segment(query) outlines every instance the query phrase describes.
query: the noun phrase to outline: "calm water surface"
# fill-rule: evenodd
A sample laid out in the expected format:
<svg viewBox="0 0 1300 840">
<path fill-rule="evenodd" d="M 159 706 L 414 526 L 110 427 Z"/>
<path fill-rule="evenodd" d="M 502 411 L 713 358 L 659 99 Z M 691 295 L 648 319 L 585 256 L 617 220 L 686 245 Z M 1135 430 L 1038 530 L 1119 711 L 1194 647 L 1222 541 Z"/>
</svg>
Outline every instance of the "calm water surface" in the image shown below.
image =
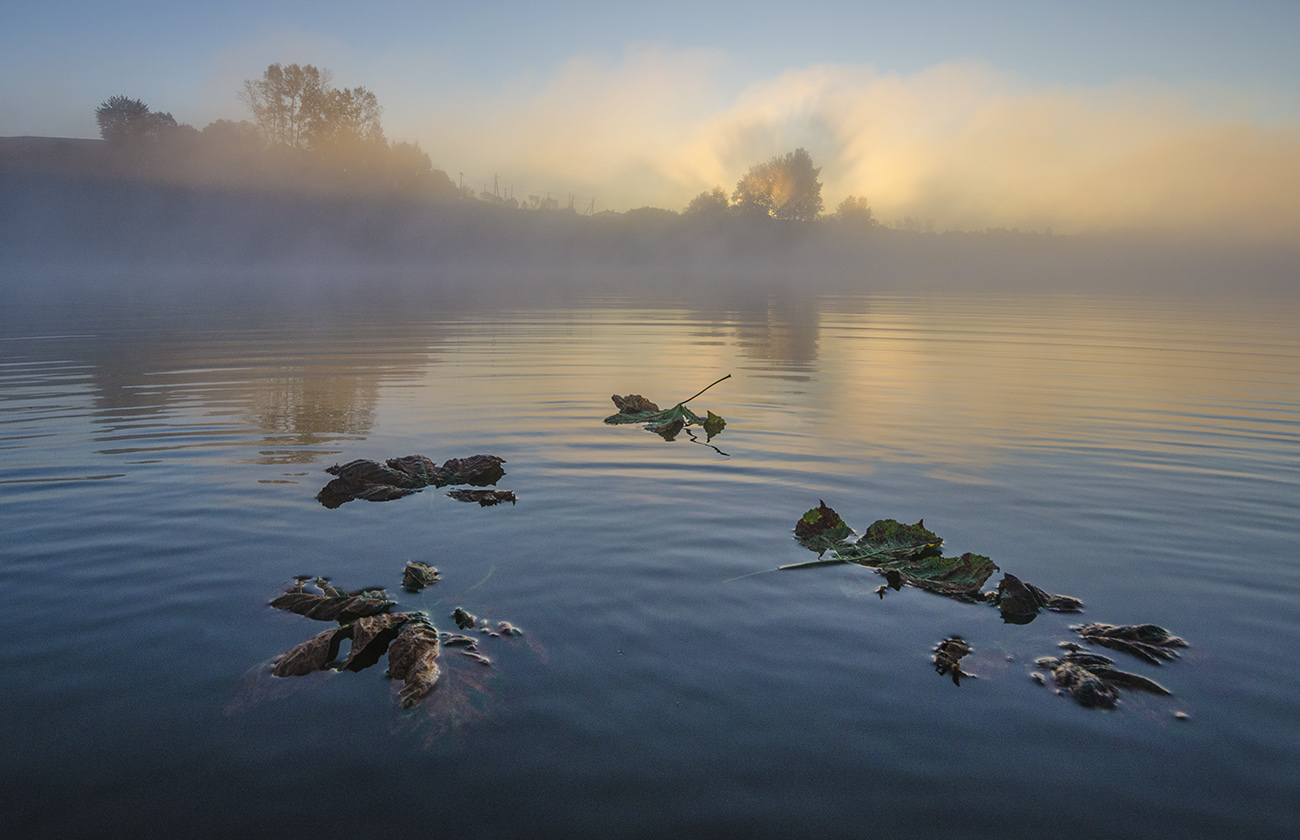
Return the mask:
<svg viewBox="0 0 1300 840">
<path fill-rule="evenodd" d="M 439 311 L 281 321 L 242 314 L 201 319 L 104 312 L 91 321 L 10 322 L 0 338 L 0 585 L 11 606 L 0 617 L 4 821 L 25 835 L 166 837 L 423 835 L 496 836 L 1283 837 L 1300 818 L 1300 718 L 1293 652 L 1300 648 L 1300 306 L 1075 298 L 1029 300 L 865 297 L 684 306 L 597 299 L 556 309 Z M 1129 659 L 1120 666 L 1159 680 L 1173 697 L 1125 694 L 1117 711 L 1086 710 L 1030 680 L 1034 658 L 1053 654 L 1079 617 L 1045 614 L 1027 626 L 1004 625 L 996 610 L 907 589 L 877 597 L 881 577 L 857 567 L 770 571 L 810 557 L 790 537 L 794 521 L 822 498 L 860 531 L 877 518 L 924 519 L 953 552 L 974 551 L 1047 590 L 1083 598 L 1088 621 L 1161 624 L 1192 643 L 1182 660 L 1158 668 Z M 266 605 L 296 574 L 326 575 L 341 587 L 383 586 L 445 628 L 454 606 L 524 627 L 525 640 L 485 639 L 491 668 L 452 661 L 430 704 L 403 715 L 382 668 L 277 681 L 264 673 L 270 659 L 325 628 Z M 324 507 L 314 499 L 334 462 L 417 454 L 437 459 L 497 453 L 519 504 L 480 509 L 432 489 L 393 502 Z M 729 425 L 711 446 L 603 424 L 613 393 L 637 392 L 668 406 L 728 372 L 733 376 L 690 404 L 722 414 Z M 933 671 L 931 647 L 953 633 L 975 646 L 961 687 Z M 399 592 L 401 569 L 411 559 L 436 564 L 443 580 L 418 596 Z"/>
</svg>

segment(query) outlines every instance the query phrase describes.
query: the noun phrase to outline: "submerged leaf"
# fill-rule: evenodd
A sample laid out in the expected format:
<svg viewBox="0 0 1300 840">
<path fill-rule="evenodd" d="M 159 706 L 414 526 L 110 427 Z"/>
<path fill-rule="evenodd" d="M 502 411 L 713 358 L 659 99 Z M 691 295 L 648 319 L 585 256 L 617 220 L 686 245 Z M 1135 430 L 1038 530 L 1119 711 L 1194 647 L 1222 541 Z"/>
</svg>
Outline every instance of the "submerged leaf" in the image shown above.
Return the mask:
<svg viewBox="0 0 1300 840">
<path fill-rule="evenodd" d="M 414 615 L 407 613 L 396 613 L 358 618 L 348 626 L 351 631 L 352 646 L 349 655 L 340 668 L 356 672 L 374 665 L 387 650 L 391 641 L 397 636 L 401 628 Z"/>
<path fill-rule="evenodd" d="M 1119 697 L 1119 688 L 1139 690 L 1159 695 L 1169 695 L 1170 691 L 1154 681 L 1136 674 L 1121 671 L 1113 667 L 1113 661 L 1107 657 L 1086 652 L 1073 651 L 1060 658 L 1043 658 L 1036 661 L 1037 666 L 1052 669 L 1054 680 L 1064 693 L 1068 694 L 1083 706 L 1109 708 L 1115 706 Z"/>
<path fill-rule="evenodd" d="M 405 685 L 399 694 L 403 708 L 410 708 L 423 700 L 432 690 L 441 673 L 437 661 L 440 652 L 439 633 L 423 615 L 417 614 L 405 623 L 388 648 L 389 665 L 387 675 L 391 678 L 404 681 Z"/>
<path fill-rule="evenodd" d="M 272 662 L 271 673 L 278 677 L 301 676 L 325 669 L 337 657 L 341 641 L 350 637 L 352 631 L 350 625 L 346 625 L 325 631 L 278 656 Z"/>
<path fill-rule="evenodd" d="M 1162 660 L 1173 660 L 1180 656 L 1174 648 L 1185 648 L 1189 646 L 1183 639 L 1171 635 L 1163 628 L 1153 624 L 1114 626 L 1107 624 L 1094 623 L 1086 625 L 1078 625 L 1071 628 L 1080 634 L 1086 642 L 1125 652 L 1152 664 L 1159 665 Z"/>
<path fill-rule="evenodd" d="M 954 636 L 940 643 L 934 650 L 934 661 L 938 674 L 943 675 L 951 673 L 954 684 L 960 686 L 960 676 L 975 676 L 962 671 L 959 661 L 974 649 L 960 637 Z"/>
</svg>

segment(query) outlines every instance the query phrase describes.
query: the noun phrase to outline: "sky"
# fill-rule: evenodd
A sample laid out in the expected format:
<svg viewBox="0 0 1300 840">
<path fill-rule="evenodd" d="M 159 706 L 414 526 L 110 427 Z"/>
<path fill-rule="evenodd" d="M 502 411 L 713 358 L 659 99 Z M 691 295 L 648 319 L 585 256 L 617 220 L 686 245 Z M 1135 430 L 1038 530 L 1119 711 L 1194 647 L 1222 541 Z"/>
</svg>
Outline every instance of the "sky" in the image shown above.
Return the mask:
<svg viewBox="0 0 1300 840">
<path fill-rule="evenodd" d="M 1296 0 L 1273 2 L 950 2 L 661 2 L 638 5 L 559 0 L 524 7 L 462 2 L 243 0 L 199 6 L 147 0 L 107 3 L 48 0 L 5 11 L 0 43 L 0 135 L 95 137 L 94 107 L 112 95 L 135 97 L 200 129 L 215 118 L 246 119 L 236 91 L 273 61 L 330 68 L 336 86 L 364 86 L 378 95 L 389 139 L 415 141 L 454 179 L 478 189 L 513 189 L 515 196 L 549 195 L 597 210 L 653 206 L 681 209 L 693 195 L 718 185 L 730 191 L 749 165 L 803 146 L 821 168 L 828 211 L 847 195 L 865 196 L 884 222 L 913 217 L 946 229 L 1014 228 L 1068 232 L 1123 228 L 1284 239 L 1300 232 L 1300 9 Z"/>
</svg>

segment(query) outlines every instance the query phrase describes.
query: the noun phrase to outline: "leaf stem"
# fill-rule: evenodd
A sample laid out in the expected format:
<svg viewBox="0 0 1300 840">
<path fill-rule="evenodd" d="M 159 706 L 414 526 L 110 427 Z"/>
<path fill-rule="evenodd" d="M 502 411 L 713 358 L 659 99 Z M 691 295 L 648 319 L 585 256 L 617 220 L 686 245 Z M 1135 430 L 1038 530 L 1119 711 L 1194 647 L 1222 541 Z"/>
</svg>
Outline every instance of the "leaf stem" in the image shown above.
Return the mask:
<svg viewBox="0 0 1300 840">
<path fill-rule="evenodd" d="M 731 378 L 731 374 L 728 374 L 720 379 L 719 379 L 695 394 L 688 398 L 679 402 L 677 405 L 683 405 L 696 397 L 701 395 L 714 386 L 727 379 Z"/>
</svg>

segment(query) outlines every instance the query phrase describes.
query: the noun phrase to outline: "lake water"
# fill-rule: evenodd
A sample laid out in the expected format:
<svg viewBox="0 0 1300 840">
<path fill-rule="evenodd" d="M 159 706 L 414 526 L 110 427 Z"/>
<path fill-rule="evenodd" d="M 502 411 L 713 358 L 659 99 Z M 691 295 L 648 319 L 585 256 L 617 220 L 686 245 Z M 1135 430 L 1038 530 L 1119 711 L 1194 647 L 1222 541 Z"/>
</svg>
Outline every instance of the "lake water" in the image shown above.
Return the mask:
<svg viewBox="0 0 1300 840">
<path fill-rule="evenodd" d="M 1275 837 L 1300 822 L 1300 708 L 1293 656 L 1300 644 L 1300 307 L 1293 303 L 1054 297 L 1009 299 L 935 297 L 766 297 L 693 305 L 593 297 L 550 308 L 404 309 L 346 317 L 176 316 L 160 311 L 7 320 L 0 342 L 0 587 L 11 606 L 0 617 L 4 822 L 21 836 L 857 837 Z M 386 586 L 402 608 L 426 610 L 443 630 L 454 607 L 524 628 L 523 639 L 483 638 L 490 668 L 444 650 L 444 675 L 430 702 L 403 714 L 383 667 L 279 680 L 265 674 L 270 660 L 326 627 L 266 605 L 298 575 L 325 575 L 340 587 Z M 907 589 L 876 594 L 883 578 L 860 566 L 774 571 L 812 557 L 790 538 L 795 520 L 823 499 L 860 532 L 875 519 L 924 520 L 950 551 L 986 554 L 1006 573 L 1086 602 L 1083 616 L 1045 613 L 1028 625 L 1004 624 L 996 609 Z M 1157 667 L 1114 652 L 1119 667 L 1160 681 L 1172 697 L 1124 692 L 1115 711 L 1087 709 L 1031 680 L 1035 658 L 1057 654 L 1077 622 L 1158 623 L 1191 643 L 1180 660 Z M 431 488 L 399 500 L 325 507 L 315 500 L 333 463 L 422 453 L 437 461 L 483 453 L 501 455 L 518 504 L 479 508 Z M 605 426 L 612 394 L 640 393 L 667 407 L 727 373 L 733 376 L 689 404 L 727 418 L 719 437 L 666 441 L 636 426 Z M 953 633 L 973 645 L 960 687 L 934 670 L 931 649 Z M 400 591 L 402 567 L 413 559 L 438 566 L 443 579 L 419 595 Z"/>
</svg>

